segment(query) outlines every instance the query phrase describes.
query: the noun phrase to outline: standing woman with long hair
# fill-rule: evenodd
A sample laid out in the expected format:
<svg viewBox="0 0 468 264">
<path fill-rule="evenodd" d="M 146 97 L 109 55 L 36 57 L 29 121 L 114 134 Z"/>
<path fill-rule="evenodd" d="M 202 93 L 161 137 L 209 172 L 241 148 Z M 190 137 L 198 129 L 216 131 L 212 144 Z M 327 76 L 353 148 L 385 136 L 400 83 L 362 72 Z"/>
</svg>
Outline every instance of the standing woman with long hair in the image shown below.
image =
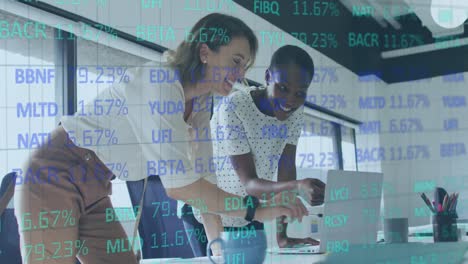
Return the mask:
<svg viewBox="0 0 468 264">
<path fill-rule="evenodd" d="M 205 16 L 194 25 L 189 34 L 190 39 L 182 42 L 175 51 L 166 53 L 167 62 L 153 62 L 129 71 L 131 81 L 109 87 L 101 92 L 95 99 L 110 102 L 119 100 L 127 105 L 129 114 L 123 115 L 117 107 L 111 108 L 107 115 L 75 115 L 62 118 L 61 125 L 51 133 L 49 141 L 33 152 L 23 167 L 23 176 L 18 176 L 15 192 L 15 213 L 19 223 L 23 263 L 75 263 L 75 256 L 84 264 L 107 263 L 137 263 L 137 256 L 130 250 L 115 250 L 116 241 L 121 241 L 122 248 L 134 239 L 128 238 L 119 222 L 107 221 L 106 210 L 113 210 L 109 196 L 111 192 L 111 181 L 118 173 L 108 164 L 125 162 L 128 172 L 123 179 L 133 181 L 145 179 L 150 175 L 159 175 L 170 198 L 183 201 L 206 212 L 241 217 L 254 214 L 255 220 L 262 221 L 272 219 L 282 215 L 294 218 L 302 218 L 307 211 L 300 205 L 270 207 L 268 202 L 257 209 L 228 210 L 225 206 L 225 199 L 243 199 L 216 188 L 215 179 L 208 169 L 199 170 L 199 161 L 206 169 L 212 157 L 211 141 L 194 140 L 194 130 L 209 129 L 209 125 L 212 93 L 226 95 L 231 91 L 233 83 L 244 76 L 245 71 L 254 61 L 258 46 L 256 37 L 250 28 L 237 18 L 217 13 Z M 94 108 L 93 100 L 85 106 L 85 113 Z M 222 29 L 226 37 L 222 37 L 211 28 Z"/>
</svg>

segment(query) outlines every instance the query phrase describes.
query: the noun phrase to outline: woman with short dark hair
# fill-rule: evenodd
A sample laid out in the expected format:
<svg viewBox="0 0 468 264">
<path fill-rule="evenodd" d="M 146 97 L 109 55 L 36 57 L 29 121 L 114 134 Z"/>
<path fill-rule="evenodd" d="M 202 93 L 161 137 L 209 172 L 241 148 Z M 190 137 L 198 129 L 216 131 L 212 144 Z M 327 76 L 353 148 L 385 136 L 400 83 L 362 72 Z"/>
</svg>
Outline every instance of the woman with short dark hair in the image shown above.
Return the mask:
<svg viewBox="0 0 468 264">
<path fill-rule="evenodd" d="M 304 122 L 304 105 L 308 90 L 314 75 L 314 62 L 306 51 L 294 45 L 284 45 L 273 53 L 269 67 L 265 71 L 265 87 L 240 87 L 228 96 L 228 104 L 221 104 L 211 121 L 213 143 L 215 156 L 226 156 L 235 167 L 226 166 L 224 160 L 216 160 L 217 185 L 225 191 L 235 195 L 244 196 L 249 195 L 265 200 L 278 193 L 284 196 L 280 204 L 290 204 L 301 203 L 296 196 L 301 195 L 312 205 L 323 204 L 325 184 L 319 180 L 308 178 L 297 181 L 296 168 L 296 147 Z M 263 223 L 226 215 L 200 214 L 196 208 L 193 215 L 187 215 L 183 218 L 186 229 L 190 229 L 190 225 L 197 226 L 197 220 L 205 225 L 199 232 L 206 232 L 208 239 L 212 240 L 219 237 L 221 231 L 264 230 Z M 303 238 L 287 237 L 287 224 L 283 216 L 277 220 L 277 240 L 279 247 L 291 247 L 302 244 L 318 244 L 319 242 L 311 237 Z M 199 256 L 206 255 L 206 244 L 199 241 L 191 241 L 192 251 Z M 213 254 L 220 254 L 218 244 L 215 244 Z"/>
</svg>

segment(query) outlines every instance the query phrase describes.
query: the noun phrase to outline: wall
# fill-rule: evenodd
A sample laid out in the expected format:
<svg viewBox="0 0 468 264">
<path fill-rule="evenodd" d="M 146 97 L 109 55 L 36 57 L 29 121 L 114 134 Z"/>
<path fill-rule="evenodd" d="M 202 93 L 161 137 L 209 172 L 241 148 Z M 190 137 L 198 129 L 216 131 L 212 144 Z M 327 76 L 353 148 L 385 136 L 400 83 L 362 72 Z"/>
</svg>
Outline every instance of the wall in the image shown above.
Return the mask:
<svg viewBox="0 0 468 264">
<path fill-rule="evenodd" d="M 382 164 L 382 170 L 385 174 L 385 178 L 394 188 L 393 192 L 388 188 L 385 210 L 388 215 L 410 217 L 410 224 L 427 224 L 429 220 L 429 213 L 418 193 L 423 191 L 432 199 L 434 186 L 442 186 L 449 192 L 460 192 L 459 203 L 457 207 L 460 218 L 467 218 L 466 201 L 468 181 L 465 146 L 468 140 L 466 113 L 467 115 L 466 97 L 468 93 L 465 82 L 466 72 L 455 76 L 443 76 L 418 81 L 392 84 L 381 90 L 380 95 L 384 96 L 387 104 L 379 113 L 383 128 L 380 134 L 381 140 L 381 147 L 386 149 L 386 157 Z M 412 94 L 424 99 L 415 101 L 423 102 L 411 108 L 408 101 L 400 107 L 391 108 L 391 96 L 402 96 L 406 98 Z M 408 119 L 408 118 L 417 120 L 422 124 L 406 126 L 400 124 L 400 133 L 391 133 L 390 126 L 390 119 Z M 417 148 L 427 148 L 428 153 L 419 152 L 423 154 L 411 157 L 410 149 L 404 149 L 401 157 L 396 153 L 392 160 L 390 148 L 395 148 L 415 145 L 420 147 L 413 148 L 415 153 Z M 443 98 L 448 96 L 456 96 L 460 100 L 458 105 L 452 103 Z M 449 143 L 458 143 L 451 148 L 443 145 Z M 448 119 L 456 120 L 448 123 Z M 398 102 L 395 106 L 400 106 Z"/>
</svg>

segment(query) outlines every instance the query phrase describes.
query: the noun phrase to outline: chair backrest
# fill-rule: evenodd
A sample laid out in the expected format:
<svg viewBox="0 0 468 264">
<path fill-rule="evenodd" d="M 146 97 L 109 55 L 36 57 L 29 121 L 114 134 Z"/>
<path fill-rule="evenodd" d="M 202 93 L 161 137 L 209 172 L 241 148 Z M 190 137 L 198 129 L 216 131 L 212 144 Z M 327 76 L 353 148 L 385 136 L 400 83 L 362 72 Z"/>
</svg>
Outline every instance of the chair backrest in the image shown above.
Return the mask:
<svg viewBox="0 0 468 264">
<path fill-rule="evenodd" d="M 20 245 L 18 226 L 16 218 L 14 214 L 14 209 L 7 208 L 0 217 L 0 263 L 22 264 L 21 258 Z"/>
<path fill-rule="evenodd" d="M 166 192 L 160 180 L 159 176 L 149 176 L 147 184 L 140 223 L 138 228 L 139 234 L 143 241 L 141 248 L 144 259 L 151 258 L 193 257 L 193 253 L 187 238 L 182 220 L 177 217 L 177 201 L 167 196 Z M 126 182 L 132 204 L 134 207 L 139 206 L 142 195 L 144 180 L 138 181 L 128 181 Z"/>
<path fill-rule="evenodd" d="M 12 172 L 4 176 L 0 188 L 0 256 L 0 263 L 22 263 L 21 256 L 19 238 L 18 226 L 16 218 L 14 214 L 14 209 L 6 208 L 11 198 L 11 188 L 14 187 L 16 174 Z"/>
<path fill-rule="evenodd" d="M 16 174 L 15 172 L 11 172 L 9 173 L 3 177 L 2 182 L 0 188 L 0 214 L 1 216 L 3 212 L 7 207 L 14 194 L 14 190 L 16 178 Z"/>
</svg>

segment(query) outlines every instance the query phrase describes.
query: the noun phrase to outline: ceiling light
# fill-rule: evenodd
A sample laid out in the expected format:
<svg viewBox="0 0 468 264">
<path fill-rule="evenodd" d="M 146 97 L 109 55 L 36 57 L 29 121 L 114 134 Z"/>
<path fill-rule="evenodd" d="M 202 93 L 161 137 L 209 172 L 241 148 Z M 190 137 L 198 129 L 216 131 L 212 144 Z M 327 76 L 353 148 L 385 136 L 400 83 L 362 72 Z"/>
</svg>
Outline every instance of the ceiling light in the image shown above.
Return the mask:
<svg viewBox="0 0 468 264">
<path fill-rule="evenodd" d="M 433 19 L 439 26 L 446 28 L 455 28 L 461 26 L 465 22 L 468 17 L 468 0 L 432 0 L 431 10 L 431 14 Z"/>
<path fill-rule="evenodd" d="M 428 44 L 407 48 L 387 51 L 381 52 L 381 57 L 384 59 L 388 59 L 405 56 L 412 55 L 446 49 L 451 48 L 455 48 L 464 46 L 468 46 L 468 38 L 458 38 L 460 39 L 455 39 L 439 42 Z"/>
</svg>

